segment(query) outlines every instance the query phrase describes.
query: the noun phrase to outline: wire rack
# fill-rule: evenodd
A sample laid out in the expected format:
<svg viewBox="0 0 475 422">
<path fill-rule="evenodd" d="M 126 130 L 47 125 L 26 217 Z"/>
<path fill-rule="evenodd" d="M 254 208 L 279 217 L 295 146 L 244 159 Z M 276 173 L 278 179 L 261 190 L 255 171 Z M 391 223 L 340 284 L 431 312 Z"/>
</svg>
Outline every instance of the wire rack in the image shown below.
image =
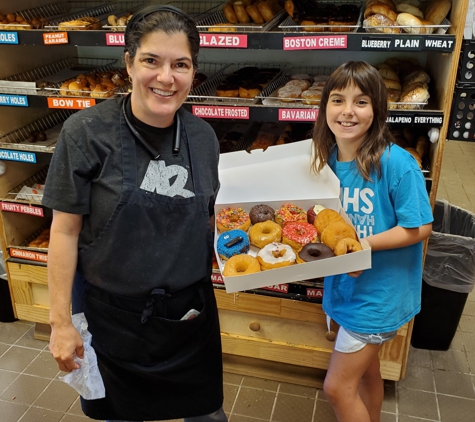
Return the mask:
<svg viewBox="0 0 475 422">
<path fill-rule="evenodd" d="M 202 83 L 196 88 L 189 93 L 187 101 L 189 103 L 205 104 L 210 103 L 216 105 L 236 105 L 255 104 L 260 100 L 258 96 L 251 98 L 229 97 L 221 97 L 216 95 L 216 89 L 221 82 L 225 80 L 227 76 L 241 68 L 251 66 L 261 68 L 279 68 L 279 64 L 245 63 L 237 63 L 239 64 L 223 65 L 214 64 L 215 68 L 221 67 L 215 74 Z M 275 81 L 280 77 L 282 71 L 280 71 L 269 83 L 262 91 L 261 95 L 265 96 L 274 90 Z M 203 67 L 206 68 L 206 63 Z"/>
<path fill-rule="evenodd" d="M 307 33 L 309 32 L 313 33 L 318 32 L 318 33 L 325 32 L 354 33 L 362 26 L 362 20 L 363 10 L 361 2 L 329 1 L 319 1 L 317 5 L 333 5 L 335 6 L 352 5 L 359 7 L 359 13 L 357 21 L 354 25 L 349 24 L 341 25 L 342 26 L 325 24 L 309 25 L 300 25 L 293 20 L 291 16 L 287 15 L 286 19 L 278 26 L 283 32 L 303 32 Z"/>
<path fill-rule="evenodd" d="M 212 29 L 222 32 L 264 32 L 268 31 L 279 23 L 285 15 L 287 11 L 283 10 L 276 14 L 269 22 L 262 24 L 237 24 L 230 26 L 227 22 L 221 9 L 201 19 L 197 20 L 196 26 L 200 32 L 210 31 Z M 220 24 L 226 24 L 227 25 L 220 26 Z"/>
<path fill-rule="evenodd" d="M 0 138 L 0 147 L 8 149 L 22 150 L 52 153 L 54 149 L 58 135 L 64 121 L 71 115 L 77 111 L 73 110 L 68 110 L 58 109 L 44 117 L 23 127 L 1 137 Z M 44 132 L 47 136 L 46 141 L 34 143 L 28 142 L 28 139 L 34 131 Z"/>
<path fill-rule="evenodd" d="M 28 188 L 39 185 L 44 185 L 45 183 L 49 167 L 45 167 L 37 173 L 22 183 L 11 190 L 7 193 L 5 198 L 2 198 L 2 201 L 14 202 L 18 203 L 37 204 L 41 204 L 43 194 L 37 193 L 26 193 L 21 191 L 25 189 L 23 188 Z"/>
<path fill-rule="evenodd" d="M 51 224 L 52 223 L 50 223 L 37 230 L 31 235 L 24 240 L 21 244 L 17 246 L 15 245 L 10 245 L 10 248 L 11 247 L 28 250 L 44 252 L 47 252 L 48 248 L 31 247 L 30 248 L 29 243 L 36 239 L 43 231 L 50 228 Z"/>
<path fill-rule="evenodd" d="M 102 27 L 103 29 L 110 30 L 116 32 L 124 32 L 127 25 L 118 25 L 120 24 L 112 25 L 109 22 L 109 16 L 115 15 L 118 19 L 122 16 L 127 16 L 131 15 L 136 11 L 146 4 L 144 1 L 121 1 L 116 3 L 113 11 L 108 15 L 106 20 Z"/>
<path fill-rule="evenodd" d="M 442 35 L 445 34 L 452 24 L 445 18 L 440 25 L 424 25 L 402 26 L 398 25 L 388 26 L 383 25 L 377 26 L 368 26 L 366 20 L 364 20 L 362 25 L 366 32 L 371 33 L 399 33 L 402 35 L 434 34 Z"/>
<path fill-rule="evenodd" d="M 78 19 L 86 17 L 94 17 L 99 19 L 103 23 L 107 22 L 107 17 L 116 7 L 116 3 L 110 3 L 102 4 L 99 2 L 81 2 L 70 2 L 71 7 L 68 13 L 60 17 L 56 17 L 52 19 L 45 25 L 45 29 L 53 30 L 57 30 L 60 23 L 66 21 L 78 20 Z M 88 29 L 91 25 L 86 25 L 82 26 L 71 27 L 70 29 Z"/>
<path fill-rule="evenodd" d="M 204 1 L 188 1 L 171 1 L 166 4 L 168 4 L 177 7 L 182 10 L 186 13 L 191 17 L 196 20 L 204 19 L 208 15 L 215 12 L 222 7 L 224 3 L 222 0 Z"/>
</svg>

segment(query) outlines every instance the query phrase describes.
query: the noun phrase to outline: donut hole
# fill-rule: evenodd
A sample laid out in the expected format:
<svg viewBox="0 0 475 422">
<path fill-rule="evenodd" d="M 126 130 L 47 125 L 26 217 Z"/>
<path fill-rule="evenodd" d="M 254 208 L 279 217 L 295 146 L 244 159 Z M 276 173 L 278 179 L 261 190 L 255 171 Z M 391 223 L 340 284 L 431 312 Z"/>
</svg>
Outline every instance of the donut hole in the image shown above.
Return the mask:
<svg viewBox="0 0 475 422">
<path fill-rule="evenodd" d="M 284 256 L 286 252 L 286 250 L 284 249 L 274 249 L 276 250 L 272 250 L 272 254 L 275 258 L 279 258 Z"/>
<path fill-rule="evenodd" d="M 249 266 L 243 263 L 238 263 L 235 268 L 235 271 L 238 273 L 245 273 L 247 271 L 248 267 Z"/>
<path fill-rule="evenodd" d="M 313 250 L 308 252 L 310 256 L 316 258 L 320 257 L 321 253 L 319 250 Z"/>
</svg>

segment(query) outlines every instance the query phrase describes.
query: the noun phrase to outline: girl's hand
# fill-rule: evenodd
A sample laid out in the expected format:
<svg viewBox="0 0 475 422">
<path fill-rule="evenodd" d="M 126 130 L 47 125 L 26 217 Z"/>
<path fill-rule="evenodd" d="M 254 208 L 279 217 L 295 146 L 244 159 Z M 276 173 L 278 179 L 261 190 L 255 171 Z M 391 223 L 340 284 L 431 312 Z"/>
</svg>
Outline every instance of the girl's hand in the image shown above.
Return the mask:
<svg viewBox="0 0 475 422">
<path fill-rule="evenodd" d="M 363 270 L 358 271 L 352 272 L 347 273 L 347 275 L 353 277 L 353 278 L 357 278 L 359 276 L 363 273 Z"/>
</svg>

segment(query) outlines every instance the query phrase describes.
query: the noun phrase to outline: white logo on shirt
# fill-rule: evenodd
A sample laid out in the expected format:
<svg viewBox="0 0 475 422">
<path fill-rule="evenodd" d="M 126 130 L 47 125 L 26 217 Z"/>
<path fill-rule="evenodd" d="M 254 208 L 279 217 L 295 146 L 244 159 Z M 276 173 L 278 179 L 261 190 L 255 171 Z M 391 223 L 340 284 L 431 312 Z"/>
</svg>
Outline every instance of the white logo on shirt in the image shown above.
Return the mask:
<svg viewBox="0 0 475 422">
<path fill-rule="evenodd" d="M 147 191 L 171 197 L 180 196 L 187 198 L 195 196 L 194 193 L 184 188 L 188 179 L 188 170 L 182 166 L 174 165 L 166 166 L 165 161 L 159 161 L 151 160 L 148 166 L 146 173 L 142 182 L 140 188 Z M 176 176 L 175 182 L 170 186 L 170 180 Z"/>
</svg>

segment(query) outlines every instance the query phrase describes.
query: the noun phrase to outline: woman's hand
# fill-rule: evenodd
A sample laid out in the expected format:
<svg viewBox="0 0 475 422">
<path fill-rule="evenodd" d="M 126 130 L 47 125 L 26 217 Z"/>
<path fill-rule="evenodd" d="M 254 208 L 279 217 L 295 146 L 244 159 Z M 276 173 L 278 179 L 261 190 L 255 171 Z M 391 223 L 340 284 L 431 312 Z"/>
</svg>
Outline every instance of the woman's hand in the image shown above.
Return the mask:
<svg viewBox="0 0 475 422">
<path fill-rule="evenodd" d="M 71 322 L 70 323 L 60 327 L 52 326 L 49 348 L 61 371 L 70 372 L 81 367 L 73 360 L 77 355 L 80 359 L 84 358 L 84 350 L 83 341 L 79 333 Z"/>
</svg>

